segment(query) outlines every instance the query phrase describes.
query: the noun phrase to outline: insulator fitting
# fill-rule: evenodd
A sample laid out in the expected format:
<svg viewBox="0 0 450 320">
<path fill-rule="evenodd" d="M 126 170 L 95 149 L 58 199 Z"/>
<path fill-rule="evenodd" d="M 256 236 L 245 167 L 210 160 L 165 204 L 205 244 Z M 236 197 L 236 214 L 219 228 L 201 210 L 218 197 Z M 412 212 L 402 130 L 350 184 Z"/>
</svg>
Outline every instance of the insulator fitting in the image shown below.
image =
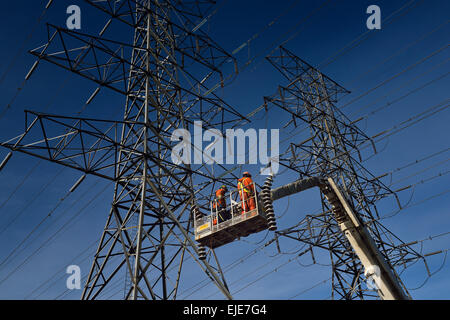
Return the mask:
<svg viewBox="0 0 450 320">
<path fill-rule="evenodd" d="M 9 152 L 5 158 L 0 164 L 0 171 L 5 167 L 7 163 L 10 159 L 12 156 L 12 152 Z"/>
<path fill-rule="evenodd" d="M 25 77 L 25 80 L 28 80 L 31 76 L 37 67 L 39 63 L 40 60 L 36 60 L 29 71 Z"/>
<path fill-rule="evenodd" d="M 196 205 L 193 205 L 191 211 L 193 215 L 194 219 L 198 220 L 199 219 L 203 217 L 203 215 L 200 211 Z"/>
<path fill-rule="evenodd" d="M 334 192 L 333 191 L 329 186 L 322 187 L 322 191 L 327 200 L 330 204 L 331 205 L 331 209 L 334 215 L 336 220 L 339 224 L 344 222 L 348 219 L 345 213 L 341 203 Z"/>
<path fill-rule="evenodd" d="M 191 208 L 191 213 L 193 216 L 195 220 L 199 219 L 203 217 L 203 215 L 195 204 Z M 205 260 L 206 258 L 206 250 L 204 246 L 202 244 L 198 243 L 198 255 L 200 260 Z"/>
<path fill-rule="evenodd" d="M 266 180 L 262 188 L 261 194 L 261 198 L 267 218 L 269 230 L 271 231 L 275 231 L 277 230 L 275 214 L 274 215 L 273 202 L 271 196 L 271 192 L 273 180 L 273 176 L 269 175 L 266 179 Z"/>
<path fill-rule="evenodd" d="M 198 251 L 200 253 L 198 253 L 200 261 L 201 260 L 206 260 L 206 250 L 204 246 L 203 245 L 199 245 L 198 247 Z"/>
</svg>

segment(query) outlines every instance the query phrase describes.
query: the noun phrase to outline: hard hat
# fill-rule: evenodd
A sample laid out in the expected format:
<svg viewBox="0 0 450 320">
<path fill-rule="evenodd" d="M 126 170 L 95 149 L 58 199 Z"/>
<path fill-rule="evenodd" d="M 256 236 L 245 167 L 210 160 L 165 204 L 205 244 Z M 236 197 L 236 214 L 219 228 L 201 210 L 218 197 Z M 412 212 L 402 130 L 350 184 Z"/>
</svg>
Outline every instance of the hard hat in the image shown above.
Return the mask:
<svg viewBox="0 0 450 320">
<path fill-rule="evenodd" d="M 243 175 L 244 177 L 248 176 L 246 177 L 251 177 L 251 174 L 248 172 L 244 172 Z"/>
<path fill-rule="evenodd" d="M 226 191 L 228 190 L 226 185 L 223 185 L 220 187 Z"/>
</svg>

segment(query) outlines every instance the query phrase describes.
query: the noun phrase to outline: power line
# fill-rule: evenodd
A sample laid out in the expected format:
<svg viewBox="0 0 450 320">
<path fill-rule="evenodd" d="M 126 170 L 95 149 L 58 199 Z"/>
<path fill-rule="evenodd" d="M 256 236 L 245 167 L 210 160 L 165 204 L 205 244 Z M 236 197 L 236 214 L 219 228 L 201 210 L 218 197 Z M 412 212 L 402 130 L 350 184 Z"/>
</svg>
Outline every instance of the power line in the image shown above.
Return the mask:
<svg viewBox="0 0 450 320">
<path fill-rule="evenodd" d="M 395 169 L 387 173 L 390 174 L 391 174 L 409 167 L 422 162 L 430 159 L 447 152 L 450 151 L 450 148 L 448 147 L 445 148 L 439 151 L 428 154 L 414 161 L 410 162 Z"/>
<path fill-rule="evenodd" d="M 440 25 L 424 35 L 405 46 L 396 51 L 391 55 L 372 67 L 372 68 L 361 74 L 352 81 L 351 84 L 360 83 L 360 81 L 363 77 L 372 72 L 376 70 L 383 65 L 397 56 L 401 53 L 409 49 L 420 42 L 427 38 L 445 26 L 450 22 L 450 20 L 446 20 L 441 24 Z"/>
<path fill-rule="evenodd" d="M 435 78 L 411 90 L 405 94 L 390 101 L 387 101 L 384 105 L 379 107 L 373 111 L 368 113 L 353 121 L 353 123 L 357 122 L 364 119 L 367 119 L 369 116 L 379 112 L 389 107 L 412 94 L 416 93 L 421 90 L 430 85 L 439 81 L 448 76 L 450 72 L 448 72 Z M 444 62 L 442 62 L 416 77 L 403 83 L 402 85 L 391 91 L 387 94 L 379 98 L 374 100 L 373 102 L 366 106 L 362 107 L 355 111 L 349 116 L 351 116 L 362 110 L 367 108 L 373 105 L 378 101 L 388 97 L 390 93 L 391 94 L 397 92 L 409 83 L 414 81 L 441 66 L 449 61 L 447 58 Z"/>
<path fill-rule="evenodd" d="M 325 60 L 319 64 L 319 68 L 323 68 L 335 61 L 341 56 L 347 53 L 351 50 L 360 45 L 363 41 L 367 40 L 371 36 L 377 33 L 372 30 L 367 30 L 349 43 L 333 55 Z M 407 13 L 412 9 L 419 4 L 423 2 L 423 0 L 421 0 L 415 3 L 416 0 L 412 0 L 407 3 L 392 13 L 383 20 L 382 21 L 384 29 L 388 25 L 395 21 L 402 16 Z M 366 39 L 363 37 L 367 35 Z"/>
<path fill-rule="evenodd" d="M 291 40 L 299 34 L 304 28 L 299 29 L 299 26 L 304 25 L 308 21 L 315 15 L 320 11 L 326 7 L 333 0 L 325 0 L 316 8 L 311 11 L 303 18 L 293 27 L 283 34 L 283 35 L 279 37 L 266 48 L 272 50 L 269 55 L 273 53 L 276 48 L 285 44 Z M 256 58 L 260 57 L 262 54 L 255 55 L 245 63 L 244 68 L 245 68 L 256 60 Z M 290 33 L 294 31 L 296 29 L 296 33 L 288 39 L 283 41 L 279 42 L 279 40 L 285 37 Z M 268 50 L 264 50 L 265 53 Z"/>
<path fill-rule="evenodd" d="M 46 220 L 52 216 L 54 216 L 54 214 L 57 209 L 64 201 L 74 190 L 71 189 L 63 198 L 61 198 L 57 204 L 48 215 L 43 218 L 36 226 L 19 244 L 2 262 L 0 265 L 1 266 L 9 260 L 13 259 L 20 254 L 18 249 L 30 238 L 32 234 L 38 230 L 41 225 L 43 225 Z M 39 238 L 58 221 L 73 207 L 71 206 L 67 209 L 54 220 L 43 230 L 35 237 L 34 241 L 32 241 L 27 245 L 22 249 L 25 249 Z M 74 205 L 80 202 L 93 188 L 98 185 L 95 184 L 83 194 L 76 200 L 71 204 Z"/>
<path fill-rule="evenodd" d="M 394 217 L 395 216 L 401 212 L 405 211 L 405 210 L 424 203 L 431 200 L 442 196 L 450 192 L 450 189 L 446 189 L 448 190 L 443 191 L 426 198 L 407 205 L 397 210 L 392 211 L 391 213 L 381 217 L 379 220 L 382 220 Z"/>
<path fill-rule="evenodd" d="M 331 280 L 332 278 L 333 277 L 329 277 L 328 279 L 323 280 L 308 288 L 289 298 L 287 299 L 290 300 L 291 300 L 312 290 L 317 287 L 319 287 L 321 285 L 325 284 Z"/>
<path fill-rule="evenodd" d="M 278 20 L 287 14 L 287 13 L 292 12 L 292 9 L 297 6 L 300 2 L 300 0 L 294 0 L 290 6 L 289 6 L 281 13 L 267 24 L 260 30 L 254 34 L 240 45 L 236 47 L 237 48 L 232 51 L 232 55 L 236 55 L 239 52 L 246 47 L 249 47 L 251 42 L 257 39 L 260 35 L 266 31 L 271 27 L 275 25 Z"/>
<path fill-rule="evenodd" d="M 252 64 L 254 63 L 257 58 L 261 56 L 266 52 L 271 49 L 275 49 L 281 44 L 277 44 L 279 39 L 283 38 L 294 30 L 298 29 L 298 27 L 306 22 L 312 18 L 316 14 L 321 10 L 326 7 L 331 0 L 324 0 L 320 6 L 316 8 L 311 11 L 303 18 L 292 28 L 281 36 L 269 46 L 265 50 L 261 50 L 259 54 L 254 54 L 251 58 L 246 61 L 243 66 L 236 69 L 240 74 Z M 217 82 L 205 95 L 206 96 L 215 91 L 222 86 L 222 84 L 230 80 L 230 84 L 236 78 L 234 73 L 231 74 L 222 81 Z M 259 36 L 260 32 L 258 32 L 255 34 L 246 41 L 245 41 L 233 51 L 235 55 L 241 50 L 248 45 L 251 40 L 257 35 Z M 272 26 L 276 20 L 280 18 L 285 13 L 283 13 L 264 28 L 265 29 Z M 297 35 L 299 32 L 297 30 Z M 285 12 L 287 13 L 287 9 Z"/>
<path fill-rule="evenodd" d="M 7 68 L 2 74 L 0 78 L 0 83 L 1 85 L 4 81 L 7 75 L 12 69 L 12 68 L 17 61 L 18 58 L 24 49 L 25 47 L 31 39 L 34 33 L 37 29 L 37 27 L 40 23 L 53 1 L 54 0 L 49 0 L 43 11 L 39 17 L 36 22 L 32 27 L 31 31 L 28 34 L 26 38 L 22 43 L 20 47 L 10 61 L 7 67 Z"/>
<path fill-rule="evenodd" d="M 68 226 L 78 217 L 82 214 L 84 210 L 94 202 L 102 193 L 106 191 L 110 184 L 107 184 L 103 189 L 92 198 L 74 215 L 54 233 L 32 253 L 25 258 L 19 265 L 10 272 L 9 272 L 7 276 L 0 280 L 0 285 L 7 281 L 10 277 L 18 271 L 35 255 L 43 248 L 54 240 L 57 235 Z"/>
<path fill-rule="evenodd" d="M 389 175 L 391 176 L 391 181 L 392 179 L 393 174 L 399 172 L 412 166 L 416 165 L 433 158 L 450 151 L 450 148 L 446 147 L 446 148 L 440 150 L 436 152 L 427 153 L 427 154 L 416 160 L 407 163 L 394 169 L 379 176 L 377 177 L 380 179 Z M 392 184 L 392 181 L 389 183 Z"/>
<path fill-rule="evenodd" d="M 348 106 L 359 100 L 372 92 L 381 87 L 400 76 L 401 75 L 411 70 L 444 50 L 447 49 L 449 45 L 448 44 L 436 50 L 412 64 L 407 67 L 400 72 L 392 76 L 385 80 L 368 90 L 361 94 L 339 108 L 343 109 Z"/>
<path fill-rule="evenodd" d="M 10 219 L 0 231 L 0 235 L 2 234 L 11 227 L 23 213 L 28 212 L 27 210 L 34 202 L 36 200 L 41 196 L 44 192 L 56 179 L 62 172 L 65 168 L 63 167 L 58 171 L 56 175 L 55 175 L 50 179 L 48 183 L 43 186 L 30 201 L 28 201 L 26 205 L 19 211 L 14 215 L 13 214 L 14 218 Z"/>
<path fill-rule="evenodd" d="M 25 297 L 26 300 L 36 293 L 45 286 L 45 285 L 50 283 L 50 286 L 49 286 L 38 295 L 34 298 L 36 299 L 49 290 L 55 284 L 66 276 L 65 272 L 66 268 L 66 266 L 64 266 L 64 267 L 60 269 L 53 275 L 43 282 L 26 296 Z M 69 264 L 77 263 L 81 263 L 85 261 L 92 256 L 91 255 L 91 254 L 88 255 L 81 260 L 82 261 L 77 262 L 77 259 L 81 258 L 84 254 L 94 247 L 97 242 L 97 240 L 96 240 L 90 244 L 87 249 L 82 250 L 79 254 L 68 263 Z M 59 272 L 63 274 L 59 277 L 55 279 L 55 276 L 59 274 Z"/>
<path fill-rule="evenodd" d="M 440 251 L 439 253 L 443 253 L 444 254 L 444 258 L 442 263 L 440 267 L 432 273 L 429 273 L 423 283 L 417 287 L 413 288 L 408 288 L 408 290 L 415 291 L 413 290 L 417 290 L 423 287 L 428 281 L 431 277 L 435 275 L 442 270 L 446 263 L 447 258 L 447 254 L 450 249 L 445 249 Z"/>
<path fill-rule="evenodd" d="M 364 119 L 367 119 L 368 117 L 377 113 L 412 94 L 420 90 L 433 83 L 442 79 L 448 75 L 448 73 L 443 75 L 426 83 L 425 84 L 394 100 L 390 102 L 387 102 L 385 106 L 380 107 L 373 111 L 353 121 L 352 123 L 355 123 Z M 429 56 L 421 59 L 395 75 L 394 77 L 396 77 L 403 73 L 407 70 L 415 67 L 419 64 L 427 59 L 432 56 Z M 300 129 L 300 133 L 295 130 L 287 137 L 282 140 L 281 143 L 290 140 L 293 136 L 297 135 L 305 130 L 305 128 L 299 127 L 297 128 Z M 263 104 L 247 115 L 247 119 L 253 116 L 257 113 L 265 108 L 265 104 Z M 448 45 L 436 50 L 432 55 L 436 54 L 447 47 Z M 374 87 L 365 92 L 360 95 L 360 97 L 365 95 L 369 92 L 375 90 Z M 358 100 L 354 98 L 354 100 L 341 107 L 341 109 Z M 375 87 L 379 87 L 384 83 L 391 81 L 388 79 Z M 427 73 L 426 72 L 415 78 L 417 79 Z M 442 64 L 442 62 L 436 66 L 432 68 L 432 70 Z M 444 63 L 448 62 L 448 59 L 443 62 Z M 392 76 L 390 79 L 393 80 Z M 250 152 L 250 150 L 246 153 Z M 408 83 L 409 81 L 405 82 Z"/>
<path fill-rule="evenodd" d="M 25 176 L 20 182 L 13 190 L 3 203 L 0 205 L 0 209 L 4 207 L 11 199 L 23 185 L 25 182 L 38 167 L 41 163 L 40 160 Z"/>
<path fill-rule="evenodd" d="M 25 237 L 9 254 L 9 255 L 0 262 L 0 267 L 4 265 L 11 257 L 17 254 L 18 254 L 20 247 L 38 230 L 40 226 L 44 224 L 44 222 L 48 220 L 63 202 L 70 194 L 70 192 L 68 192 L 64 197 L 59 199 L 59 200 L 53 209 L 35 226 Z"/>
<path fill-rule="evenodd" d="M 372 135 L 372 139 L 378 139 L 374 142 L 378 142 L 385 139 L 414 125 L 438 113 L 446 110 L 450 106 L 445 104 L 450 101 L 450 99 L 447 99 L 440 102 L 439 103 L 428 108 L 424 111 L 419 113 L 396 125 L 373 136 Z"/>
<path fill-rule="evenodd" d="M 442 165 L 449 162 L 450 160 L 450 158 L 447 158 L 447 159 L 434 164 L 433 165 L 420 170 L 411 174 L 407 176 L 402 178 L 395 181 L 388 185 L 391 186 L 397 184 L 405 180 L 407 180 L 411 178 L 421 174 L 431 169 L 433 169 Z M 441 174 L 437 176 L 439 177 L 446 174 L 447 173 L 441 173 Z"/>
<path fill-rule="evenodd" d="M 448 99 L 442 101 L 435 105 L 429 107 L 425 110 L 397 124 L 392 127 L 372 136 L 371 140 L 376 138 L 375 142 L 379 142 L 389 137 L 409 128 L 415 124 L 425 120 L 434 115 L 447 109 L 448 105 L 442 106 L 450 100 Z M 361 150 L 369 147 L 372 145 L 365 143 L 368 141 L 364 141 L 358 145 L 360 151 Z M 284 153 L 280 155 L 280 158 L 291 152 L 288 148 Z M 287 140 L 290 136 L 291 137 L 299 133 L 293 133 L 287 138 L 283 140 L 283 142 Z M 303 132 L 306 128 L 301 128 Z M 366 161 L 371 158 L 363 160 Z"/>
<path fill-rule="evenodd" d="M 266 247 L 272 242 L 270 240 L 269 242 L 265 244 L 260 246 L 257 248 L 252 250 L 248 253 L 241 257 L 237 259 L 233 262 L 224 267 L 224 273 L 230 271 L 239 265 L 245 262 L 245 260 L 246 260 Z M 199 282 L 195 285 L 185 290 L 184 289 L 184 294 L 183 298 L 185 299 L 194 293 L 195 292 L 191 292 L 191 293 L 187 295 L 187 291 L 188 292 L 194 289 L 198 290 L 204 287 L 209 284 L 207 279 L 204 280 Z M 198 285 L 204 284 L 206 281 L 206 284 L 197 289 Z"/>
</svg>

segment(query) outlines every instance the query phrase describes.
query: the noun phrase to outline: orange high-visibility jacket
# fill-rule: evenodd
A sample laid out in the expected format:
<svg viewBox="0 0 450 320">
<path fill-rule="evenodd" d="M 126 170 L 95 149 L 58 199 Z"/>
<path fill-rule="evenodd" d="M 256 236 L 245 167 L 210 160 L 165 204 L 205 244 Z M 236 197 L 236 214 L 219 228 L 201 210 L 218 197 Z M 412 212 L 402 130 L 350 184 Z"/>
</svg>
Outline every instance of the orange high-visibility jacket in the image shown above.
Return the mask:
<svg viewBox="0 0 450 320">
<path fill-rule="evenodd" d="M 219 207 L 224 208 L 226 207 L 225 192 L 225 190 L 221 188 L 215 192 L 217 202 L 216 200 L 213 204 L 213 208 L 215 209 L 216 207 L 216 203 L 220 204 L 219 205 Z"/>
<path fill-rule="evenodd" d="M 253 195 L 255 193 L 254 186 L 252 179 L 249 177 L 243 177 L 238 180 L 238 188 L 239 192 L 242 190 L 249 195 Z"/>
</svg>

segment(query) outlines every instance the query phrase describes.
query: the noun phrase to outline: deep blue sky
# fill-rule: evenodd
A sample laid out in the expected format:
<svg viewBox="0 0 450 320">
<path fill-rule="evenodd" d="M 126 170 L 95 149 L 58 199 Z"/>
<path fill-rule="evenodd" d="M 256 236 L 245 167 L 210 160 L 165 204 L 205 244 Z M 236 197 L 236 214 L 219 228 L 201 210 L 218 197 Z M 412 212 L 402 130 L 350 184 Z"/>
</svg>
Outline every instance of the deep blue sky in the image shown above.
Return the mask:
<svg viewBox="0 0 450 320">
<path fill-rule="evenodd" d="M 323 1 L 245 1 L 227 0 L 202 29 L 230 53 L 258 33 L 256 38 L 235 55 L 242 72 L 220 92 L 221 97 L 244 114 L 261 105 L 264 96 L 274 93 L 278 84 L 285 83 L 284 78 L 263 58 L 276 46 L 290 38 L 284 45 L 297 55 L 320 69 L 350 91 L 338 104 L 352 121 L 385 106 L 357 124 L 370 136 L 395 126 L 399 128 L 412 122 L 403 122 L 442 102 L 447 105 L 449 87 L 448 44 L 450 27 L 447 22 L 450 3 L 443 0 L 381 1 L 331 0 L 307 20 L 308 15 L 321 5 Z M 388 185 L 392 177 L 393 189 L 423 181 L 412 190 L 400 193 L 401 202 L 412 205 L 393 218 L 384 220 L 384 224 L 405 242 L 419 240 L 450 231 L 448 184 L 449 110 L 445 109 L 377 143 L 379 153 L 363 163 L 375 176 L 394 171 L 385 181 Z M 100 237 L 112 198 L 112 186 L 97 196 L 106 184 L 102 181 L 89 176 L 80 188 L 59 206 L 50 220 L 40 228 L 11 261 L 0 266 L 0 299 L 54 299 L 65 291 L 65 267 L 71 264 L 80 264 L 83 276 L 89 271 L 92 249 L 80 258 L 73 259 Z M 20 154 L 16 154 L 0 174 L 0 230 L 21 213 L 6 231 L 0 233 L 0 262 L 4 259 L 68 191 L 81 174 L 66 169 L 53 180 L 60 169 L 57 165 L 42 162 L 22 184 L 30 171 L 38 164 L 39 160 Z M 54 3 L 40 24 L 35 25 L 47 1 L 9 1 L 4 3 L 0 15 L 1 40 L 0 60 L 0 74 L 6 76 L 0 86 L 0 112 L 10 103 L 35 59 L 24 51 L 46 43 L 45 21 L 62 26 L 66 19 L 65 9 L 71 4 L 79 4 L 82 11 L 82 32 L 97 34 L 107 18 L 82 1 L 59 0 Z M 312 261 L 309 256 L 287 264 L 241 291 L 244 286 L 292 258 L 289 254 L 276 255 L 276 249 L 272 246 L 256 253 L 226 275 L 236 299 L 287 299 L 330 277 L 327 253 L 317 251 L 319 264 L 308 266 Z M 43 62 L 0 120 L 0 140 L 4 141 L 21 133 L 23 129 L 23 109 L 29 109 L 69 115 L 78 112 L 97 85 Z M 275 203 L 280 230 L 296 223 L 306 214 L 318 210 L 318 191 Z M 415 299 L 450 299 L 450 267 L 447 262 L 423 287 L 409 291 Z M 122 111 L 124 99 L 104 89 L 83 114 L 87 116 L 114 118 Z M 216 250 L 224 266 L 256 249 L 269 238 L 263 232 Z M 187 263 L 179 298 L 223 298 L 214 286 L 209 285 L 191 295 L 182 292 L 205 277 L 190 259 Z M 366 8 L 372 4 L 380 5 L 383 20 L 403 7 L 405 8 L 381 25 L 383 29 L 369 32 L 363 40 L 341 52 L 366 31 Z M 73 223 L 6 280 L 2 281 L 50 236 L 83 208 L 93 198 L 92 202 Z M 417 288 L 428 277 L 424 265 L 419 263 L 401 275 L 404 282 L 409 289 Z M 281 128 L 287 118 L 279 112 L 272 111 L 265 118 L 262 113 L 254 118 L 251 127 Z M 329 281 L 295 298 L 300 299 L 326 299 L 331 295 Z M 449 235 L 423 242 L 423 253 L 450 248 Z M 430 273 L 440 268 L 444 258 L 444 253 L 428 258 Z M 122 298 L 124 282 L 119 282 L 103 298 Z M 299 250 L 298 243 L 284 241 L 281 248 L 286 252 Z M 396 171 L 410 163 L 443 150 L 439 155 Z M 394 203 L 381 205 L 383 215 L 395 210 Z M 81 292 L 75 290 L 62 298 L 79 299 Z M 291 180 L 287 175 L 275 181 L 275 186 Z M 45 286 L 28 296 L 44 282 L 51 279 L 52 287 Z M 279 15 L 279 19 L 268 28 L 265 27 Z M 33 29 L 32 38 L 24 45 L 25 40 Z M 250 58 L 254 59 L 248 67 L 242 68 Z M 49 229 L 45 229 L 50 221 L 56 221 Z M 416 88 L 421 88 L 405 97 L 401 98 Z M 0 150 L 2 160 L 7 150 Z M 51 181 L 43 193 L 39 191 Z M 11 61 L 14 67 L 7 72 Z"/>
</svg>

